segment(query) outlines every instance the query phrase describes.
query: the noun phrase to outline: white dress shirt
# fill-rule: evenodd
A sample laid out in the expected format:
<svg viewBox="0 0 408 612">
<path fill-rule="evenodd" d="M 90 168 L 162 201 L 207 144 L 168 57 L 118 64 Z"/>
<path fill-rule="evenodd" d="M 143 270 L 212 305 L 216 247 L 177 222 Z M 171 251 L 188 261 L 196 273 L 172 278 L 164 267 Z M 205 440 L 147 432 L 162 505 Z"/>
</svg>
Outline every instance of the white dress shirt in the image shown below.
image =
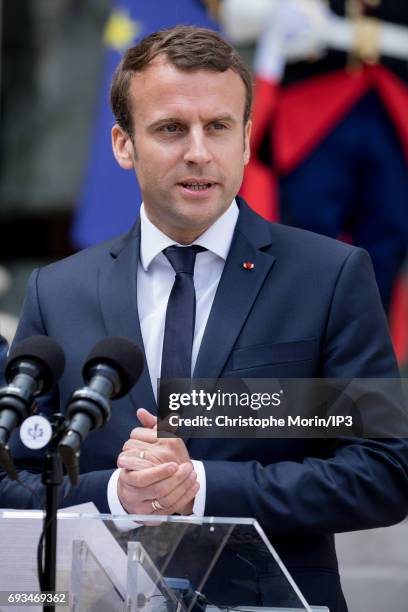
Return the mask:
<svg viewBox="0 0 408 612">
<path fill-rule="evenodd" d="M 162 252 L 166 248 L 177 243 L 162 232 L 149 220 L 142 203 L 140 214 L 141 230 L 140 255 L 137 276 L 138 311 L 147 364 L 154 393 L 157 400 L 157 380 L 160 376 L 162 350 L 167 304 L 174 281 L 175 273 L 170 263 Z M 218 285 L 231 244 L 235 227 L 238 217 L 238 206 L 234 200 L 226 211 L 200 236 L 192 243 L 204 247 L 206 251 L 197 254 L 194 272 L 194 282 L 196 294 L 196 315 L 192 354 L 192 374 Z M 193 504 L 193 515 L 204 516 L 206 495 L 206 480 L 203 462 L 196 460 L 192 460 L 200 487 Z M 127 514 L 118 498 L 117 483 L 121 469 L 116 469 L 109 480 L 107 495 L 111 514 Z"/>
</svg>

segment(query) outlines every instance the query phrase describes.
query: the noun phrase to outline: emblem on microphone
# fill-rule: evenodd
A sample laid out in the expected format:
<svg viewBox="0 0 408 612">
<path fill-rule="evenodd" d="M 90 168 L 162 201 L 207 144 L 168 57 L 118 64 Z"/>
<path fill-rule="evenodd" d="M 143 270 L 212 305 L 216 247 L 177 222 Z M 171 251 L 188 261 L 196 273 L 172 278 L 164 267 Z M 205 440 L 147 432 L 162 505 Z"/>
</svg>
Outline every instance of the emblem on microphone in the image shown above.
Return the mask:
<svg viewBox="0 0 408 612">
<path fill-rule="evenodd" d="M 24 420 L 20 428 L 20 438 L 22 442 L 27 448 L 34 449 L 40 449 L 45 447 L 51 439 L 52 435 L 52 428 L 50 422 L 45 417 L 38 415 L 33 415 Z"/>
</svg>

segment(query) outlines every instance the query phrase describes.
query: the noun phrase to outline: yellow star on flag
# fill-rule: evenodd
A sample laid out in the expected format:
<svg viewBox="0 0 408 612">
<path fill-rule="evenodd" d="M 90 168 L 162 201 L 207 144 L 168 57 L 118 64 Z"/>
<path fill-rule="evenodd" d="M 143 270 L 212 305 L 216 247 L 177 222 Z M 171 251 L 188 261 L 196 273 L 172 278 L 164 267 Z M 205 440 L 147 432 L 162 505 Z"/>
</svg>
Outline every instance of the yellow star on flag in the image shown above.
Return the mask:
<svg viewBox="0 0 408 612">
<path fill-rule="evenodd" d="M 140 31 L 142 26 L 140 22 L 131 19 L 128 12 L 124 10 L 117 10 L 112 12 L 106 25 L 103 39 L 105 44 L 119 52 L 121 52 L 129 46 Z"/>
</svg>

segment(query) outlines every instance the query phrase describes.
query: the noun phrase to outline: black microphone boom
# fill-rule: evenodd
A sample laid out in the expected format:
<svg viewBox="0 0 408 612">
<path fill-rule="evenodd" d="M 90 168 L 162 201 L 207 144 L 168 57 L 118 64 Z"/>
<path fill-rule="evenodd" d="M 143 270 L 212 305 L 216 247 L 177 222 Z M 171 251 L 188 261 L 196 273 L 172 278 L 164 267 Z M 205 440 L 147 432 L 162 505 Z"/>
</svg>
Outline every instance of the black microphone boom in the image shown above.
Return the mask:
<svg viewBox="0 0 408 612">
<path fill-rule="evenodd" d="M 61 376 L 65 365 L 65 357 L 63 351 L 55 340 L 47 336 L 38 335 L 27 338 L 12 348 L 9 355 L 5 373 L 8 385 L 0 390 L 0 446 L 5 446 L 13 430 L 23 422 L 30 414 L 35 397 L 45 394 Z"/>
<path fill-rule="evenodd" d="M 86 386 L 74 392 L 66 409 L 66 415 L 69 420 L 67 430 L 58 447 L 72 485 L 76 485 L 78 481 L 78 461 L 81 444 L 91 430 L 98 429 L 104 425 L 110 418 L 111 410 L 110 400 L 117 399 L 126 395 L 138 380 L 143 370 L 143 353 L 138 347 L 126 338 L 118 337 L 107 337 L 95 345 L 88 358 L 83 368 L 83 376 Z"/>
</svg>

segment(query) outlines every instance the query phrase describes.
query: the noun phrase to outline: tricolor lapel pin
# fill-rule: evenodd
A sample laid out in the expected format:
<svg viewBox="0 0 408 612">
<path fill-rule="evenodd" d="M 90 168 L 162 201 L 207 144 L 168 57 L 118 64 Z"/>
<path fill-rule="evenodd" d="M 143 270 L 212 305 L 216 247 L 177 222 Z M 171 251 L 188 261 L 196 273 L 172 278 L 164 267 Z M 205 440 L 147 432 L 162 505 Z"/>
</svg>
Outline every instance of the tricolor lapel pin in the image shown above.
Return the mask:
<svg viewBox="0 0 408 612">
<path fill-rule="evenodd" d="M 242 265 L 244 269 L 249 270 L 250 270 L 254 269 L 254 265 L 255 266 L 253 262 L 244 262 Z"/>
</svg>

